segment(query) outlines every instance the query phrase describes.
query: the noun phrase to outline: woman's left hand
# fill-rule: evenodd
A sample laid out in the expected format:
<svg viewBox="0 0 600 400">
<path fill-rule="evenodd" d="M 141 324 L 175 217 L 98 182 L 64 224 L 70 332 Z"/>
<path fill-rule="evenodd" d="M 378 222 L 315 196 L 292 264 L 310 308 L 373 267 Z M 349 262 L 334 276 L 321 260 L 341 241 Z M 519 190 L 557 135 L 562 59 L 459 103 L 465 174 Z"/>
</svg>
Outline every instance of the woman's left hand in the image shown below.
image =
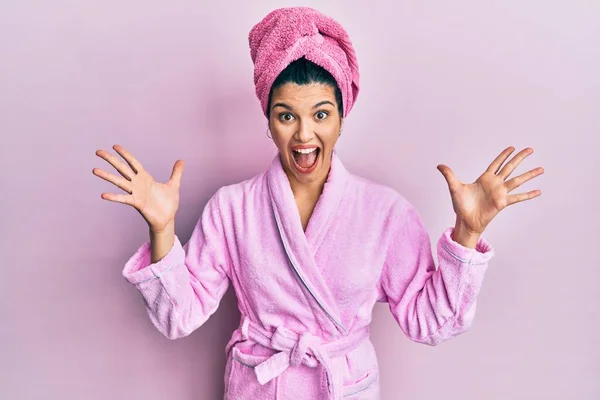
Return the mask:
<svg viewBox="0 0 600 400">
<path fill-rule="evenodd" d="M 541 190 L 533 190 L 526 193 L 508 194 L 517 187 L 543 173 L 544 169 L 539 167 L 505 181 L 522 160 L 534 152 L 532 148 L 527 148 L 521 151 L 500 169 L 503 164 L 515 148 L 511 146 L 506 149 L 492 162 L 484 173 L 473 183 L 466 184 L 459 181 L 448 166 L 441 164 L 436 167 L 442 173 L 448 184 L 454 210 L 457 216 L 457 221 L 470 235 L 481 235 L 492 219 L 504 208 L 515 203 L 535 198 L 541 194 Z"/>
</svg>

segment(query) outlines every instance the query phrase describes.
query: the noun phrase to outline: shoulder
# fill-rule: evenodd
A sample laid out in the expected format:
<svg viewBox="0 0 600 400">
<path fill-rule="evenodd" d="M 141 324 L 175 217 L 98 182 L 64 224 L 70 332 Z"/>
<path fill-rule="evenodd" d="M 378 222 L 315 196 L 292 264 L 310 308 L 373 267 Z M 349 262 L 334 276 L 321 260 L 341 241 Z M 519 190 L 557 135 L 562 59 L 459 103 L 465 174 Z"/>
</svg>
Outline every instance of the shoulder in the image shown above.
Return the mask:
<svg viewBox="0 0 600 400">
<path fill-rule="evenodd" d="M 355 212 L 360 212 L 364 210 L 369 210 L 369 218 L 374 219 L 378 214 L 381 218 L 378 223 L 381 223 L 389 237 L 403 238 L 407 235 L 411 236 L 414 240 L 429 240 L 428 234 L 420 213 L 416 207 L 401 193 L 395 188 L 371 180 L 360 176 L 353 175 L 352 179 L 357 187 L 356 192 L 363 192 L 363 201 Z"/>
<path fill-rule="evenodd" d="M 350 174 L 350 189 L 350 194 L 361 203 L 360 206 L 369 209 L 375 208 L 379 210 L 385 209 L 392 213 L 397 214 L 402 213 L 408 209 L 415 209 L 410 202 L 400 191 L 392 187 L 359 175 Z"/>
<path fill-rule="evenodd" d="M 264 179 L 266 172 L 262 172 L 242 181 L 221 186 L 216 192 L 212 198 L 222 207 L 232 208 L 244 203 L 247 199 L 255 194 L 260 192 L 265 184 L 265 179 Z"/>
</svg>

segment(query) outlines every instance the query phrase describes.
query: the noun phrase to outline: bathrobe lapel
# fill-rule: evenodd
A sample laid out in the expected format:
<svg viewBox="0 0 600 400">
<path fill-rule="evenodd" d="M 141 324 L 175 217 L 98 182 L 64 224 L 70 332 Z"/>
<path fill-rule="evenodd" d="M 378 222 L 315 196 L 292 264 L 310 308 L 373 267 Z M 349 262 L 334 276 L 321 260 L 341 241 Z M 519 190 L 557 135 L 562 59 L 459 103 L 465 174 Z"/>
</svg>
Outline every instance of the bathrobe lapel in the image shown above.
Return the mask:
<svg viewBox="0 0 600 400">
<path fill-rule="evenodd" d="M 334 151 L 332 155 L 330 173 L 307 226 L 306 232 L 303 231 L 300 217 L 290 184 L 277 153 L 267 173 L 267 178 L 272 208 L 277 230 L 289 261 L 289 267 L 293 269 L 299 281 L 317 305 L 313 310 L 320 310 L 321 314 L 318 319 L 321 325 L 328 325 L 326 330 L 345 334 L 346 330 L 342 324 L 339 310 L 334 300 L 332 293 L 315 261 L 315 255 L 319 247 L 325 238 L 334 221 L 334 217 L 343 198 L 344 190 L 348 177 L 348 173 Z M 323 319 L 323 315 L 328 318 Z"/>
</svg>

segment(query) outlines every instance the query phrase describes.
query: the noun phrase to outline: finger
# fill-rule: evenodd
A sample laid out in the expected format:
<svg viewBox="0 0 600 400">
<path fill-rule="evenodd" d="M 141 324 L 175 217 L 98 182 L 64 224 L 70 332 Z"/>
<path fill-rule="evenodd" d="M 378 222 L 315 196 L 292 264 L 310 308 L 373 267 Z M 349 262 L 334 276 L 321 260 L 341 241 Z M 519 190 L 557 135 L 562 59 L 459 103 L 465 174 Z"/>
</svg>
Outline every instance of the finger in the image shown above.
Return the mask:
<svg viewBox="0 0 600 400">
<path fill-rule="evenodd" d="M 532 199 L 541 195 L 541 190 L 535 190 L 525 193 L 515 194 L 507 196 L 507 206 L 520 202 Z"/>
<path fill-rule="evenodd" d="M 130 195 L 119 194 L 107 193 L 101 193 L 101 198 L 108 201 L 121 203 L 133 206 L 133 197 Z"/>
<path fill-rule="evenodd" d="M 169 183 L 173 184 L 178 188 L 180 187 L 181 179 L 183 173 L 184 167 L 184 161 L 182 160 L 177 160 L 175 164 L 174 165 L 171 176 L 170 175 Z"/>
<path fill-rule="evenodd" d="M 501 166 L 508 157 L 515 149 L 513 146 L 509 146 L 509 147 L 502 151 L 488 167 L 486 171 L 495 174 L 497 173 Z"/>
<path fill-rule="evenodd" d="M 132 193 L 131 182 L 124 178 L 107 172 L 103 170 L 98 168 L 94 168 L 92 172 L 95 175 L 115 185 L 126 192 L 130 194 Z"/>
<path fill-rule="evenodd" d="M 123 162 L 115 156 L 103 150 L 99 150 L 95 153 L 97 155 L 105 160 L 110 164 L 124 177 L 129 180 L 131 180 L 135 174 L 128 165 Z"/>
<path fill-rule="evenodd" d="M 437 166 L 437 168 L 442 174 L 446 180 L 451 191 L 460 185 L 461 183 L 456 177 L 451 169 L 448 166 L 441 164 Z"/>
<path fill-rule="evenodd" d="M 141 170 L 143 170 L 143 167 L 139 161 L 130 153 L 124 148 L 122 146 L 118 145 L 114 145 L 113 148 L 117 153 L 123 157 L 134 172 L 137 173 Z"/>
<path fill-rule="evenodd" d="M 517 166 L 528 156 L 533 153 L 533 149 L 528 147 L 520 152 L 516 155 L 499 171 L 498 175 L 503 179 L 507 179 Z"/>
<path fill-rule="evenodd" d="M 510 180 L 506 181 L 507 192 L 510 192 L 524 183 L 545 172 L 542 167 L 538 167 L 538 168 L 531 170 L 516 177 L 511 178 Z"/>
</svg>

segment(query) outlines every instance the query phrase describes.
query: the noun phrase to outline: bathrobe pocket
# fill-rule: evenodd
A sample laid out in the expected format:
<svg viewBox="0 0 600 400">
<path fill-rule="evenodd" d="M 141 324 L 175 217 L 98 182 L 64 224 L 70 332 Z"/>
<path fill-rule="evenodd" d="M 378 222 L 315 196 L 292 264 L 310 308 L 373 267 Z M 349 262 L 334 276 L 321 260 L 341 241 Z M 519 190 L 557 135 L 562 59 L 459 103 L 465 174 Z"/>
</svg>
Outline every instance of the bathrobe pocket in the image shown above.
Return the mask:
<svg viewBox="0 0 600 400">
<path fill-rule="evenodd" d="M 275 392 L 278 377 L 263 385 L 259 385 L 254 369 L 256 366 L 269 358 L 269 356 L 251 354 L 244 352 L 235 345 L 231 350 L 227 368 L 227 379 L 225 391 L 225 399 L 237 400 L 242 399 L 268 399 L 275 398 Z"/>
<path fill-rule="evenodd" d="M 370 340 L 365 340 L 355 349 L 346 355 L 347 369 L 344 375 L 342 393 L 344 400 L 356 400 L 360 399 L 371 400 L 379 399 L 379 371 L 375 349 Z"/>
<path fill-rule="evenodd" d="M 363 399 L 368 400 L 374 400 L 379 398 L 378 369 L 374 368 L 368 371 L 351 384 L 344 384 L 342 392 L 344 399 L 353 400 Z"/>
</svg>

